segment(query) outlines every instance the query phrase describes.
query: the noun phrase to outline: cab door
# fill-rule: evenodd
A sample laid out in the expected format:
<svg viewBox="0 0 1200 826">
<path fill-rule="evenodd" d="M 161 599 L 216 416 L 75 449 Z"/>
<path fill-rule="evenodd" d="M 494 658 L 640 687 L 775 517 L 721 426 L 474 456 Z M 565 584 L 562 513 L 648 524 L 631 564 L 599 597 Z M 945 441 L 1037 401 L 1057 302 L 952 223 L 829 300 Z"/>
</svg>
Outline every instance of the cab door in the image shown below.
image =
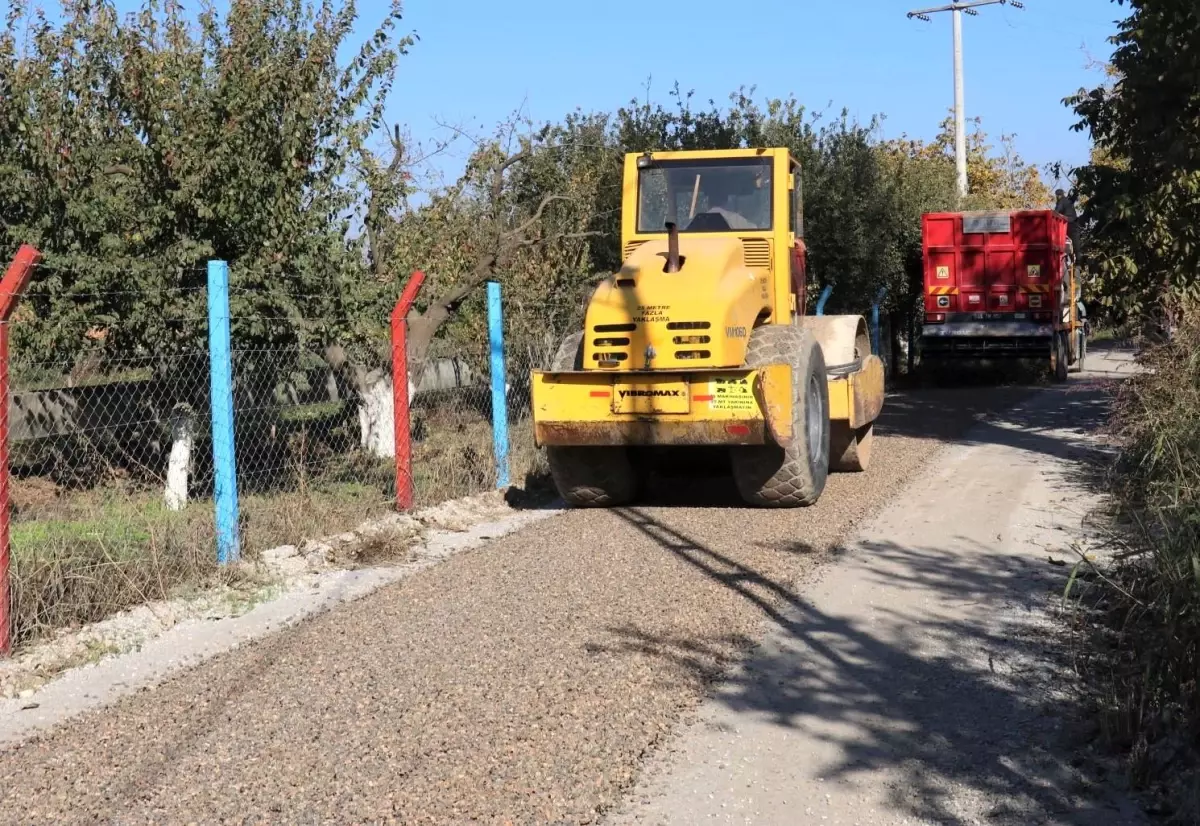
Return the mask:
<svg viewBox="0 0 1200 826">
<path fill-rule="evenodd" d="M 802 316 L 806 311 L 806 288 L 807 284 L 806 265 L 806 246 L 804 240 L 803 199 L 802 174 L 798 164 L 793 159 L 789 166 L 789 224 L 790 278 L 791 292 L 795 315 Z"/>
</svg>

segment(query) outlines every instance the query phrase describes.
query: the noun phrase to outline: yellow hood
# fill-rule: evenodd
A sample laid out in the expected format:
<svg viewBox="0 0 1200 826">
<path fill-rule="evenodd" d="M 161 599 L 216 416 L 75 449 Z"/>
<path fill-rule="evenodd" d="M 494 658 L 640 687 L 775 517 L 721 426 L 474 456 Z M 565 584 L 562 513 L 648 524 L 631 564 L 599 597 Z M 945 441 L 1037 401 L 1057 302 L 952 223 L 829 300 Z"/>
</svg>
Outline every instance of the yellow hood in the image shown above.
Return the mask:
<svg viewBox="0 0 1200 826">
<path fill-rule="evenodd" d="M 750 334 L 760 313 L 769 312 L 770 270 L 746 267 L 744 243 L 737 237 L 680 235 L 679 244 L 681 267 L 677 273 L 664 273 L 668 250 L 667 240 L 649 240 L 635 249 L 615 276 L 605 281 L 593 295 L 587 312 L 584 357 L 584 369 L 647 370 L 646 358 L 649 348 L 652 369 L 676 369 L 741 366 Z M 769 241 L 755 239 L 758 247 Z"/>
</svg>

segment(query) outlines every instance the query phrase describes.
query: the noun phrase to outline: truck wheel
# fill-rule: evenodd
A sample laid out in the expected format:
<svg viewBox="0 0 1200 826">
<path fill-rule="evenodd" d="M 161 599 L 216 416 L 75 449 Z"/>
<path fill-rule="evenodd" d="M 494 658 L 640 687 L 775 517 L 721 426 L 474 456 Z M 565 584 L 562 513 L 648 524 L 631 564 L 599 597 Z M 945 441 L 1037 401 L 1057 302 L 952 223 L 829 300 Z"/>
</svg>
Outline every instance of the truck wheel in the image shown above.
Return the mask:
<svg viewBox="0 0 1200 826">
<path fill-rule="evenodd" d="M 1068 348 L 1065 333 L 1061 332 L 1055 334 L 1053 344 L 1055 356 L 1052 368 L 1052 379 L 1059 383 L 1067 381 L 1068 377 Z"/>
<path fill-rule="evenodd" d="M 626 448 L 621 447 L 569 446 L 547 446 L 546 451 L 549 468 L 557 491 L 567 504 L 576 507 L 609 507 L 627 503 L 635 497 L 637 490 L 636 475 Z M 582 369 L 583 333 L 578 331 L 565 337 L 552 361 L 551 370 L 558 371 Z"/>
<path fill-rule="evenodd" d="M 846 421 L 831 422 L 830 453 L 830 470 L 838 472 L 862 472 L 869 468 L 873 439 L 873 423 L 853 430 Z"/>
<path fill-rule="evenodd" d="M 748 504 L 778 508 L 809 506 L 817 501 L 825 486 L 829 468 L 830 430 L 828 389 L 825 363 L 820 346 L 813 337 L 795 326 L 767 325 L 754 330 L 750 339 L 745 363 L 747 367 L 755 368 L 784 362 L 791 366 L 793 379 L 793 434 L 787 444 L 738 447 L 731 450 L 732 472 L 740 494 Z"/>
<path fill-rule="evenodd" d="M 1085 364 L 1087 345 L 1087 337 L 1082 327 L 1077 334 L 1077 359 L 1074 365 L 1071 366 L 1070 371 L 1076 373 L 1082 373 L 1085 368 Z"/>
</svg>

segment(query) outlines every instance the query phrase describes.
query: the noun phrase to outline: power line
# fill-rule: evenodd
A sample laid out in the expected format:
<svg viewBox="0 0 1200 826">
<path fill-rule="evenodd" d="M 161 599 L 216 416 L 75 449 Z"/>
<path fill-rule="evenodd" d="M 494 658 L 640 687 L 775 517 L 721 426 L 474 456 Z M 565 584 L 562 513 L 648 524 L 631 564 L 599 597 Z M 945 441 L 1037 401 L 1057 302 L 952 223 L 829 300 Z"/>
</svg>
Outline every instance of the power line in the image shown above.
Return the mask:
<svg viewBox="0 0 1200 826">
<path fill-rule="evenodd" d="M 965 197 L 968 193 L 962 50 L 962 14 L 977 16 L 979 7 L 994 5 L 1009 5 L 1018 9 L 1024 9 L 1024 4 L 1018 0 L 968 0 L 964 2 L 955 2 L 948 5 L 911 11 L 907 13 L 908 18 L 931 22 L 930 15 L 950 11 L 953 17 L 953 65 L 955 108 L 955 151 L 958 188 L 960 197 Z"/>
</svg>

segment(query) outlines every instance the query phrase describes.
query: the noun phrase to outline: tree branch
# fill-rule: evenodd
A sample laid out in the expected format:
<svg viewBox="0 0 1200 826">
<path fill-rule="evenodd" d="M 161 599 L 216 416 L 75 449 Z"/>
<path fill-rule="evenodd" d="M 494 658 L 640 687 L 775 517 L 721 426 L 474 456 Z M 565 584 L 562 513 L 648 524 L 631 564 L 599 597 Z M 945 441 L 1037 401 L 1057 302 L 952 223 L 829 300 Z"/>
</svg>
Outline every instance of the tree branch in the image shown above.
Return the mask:
<svg viewBox="0 0 1200 826">
<path fill-rule="evenodd" d="M 501 241 L 510 241 L 521 239 L 526 231 L 540 220 L 545 208 L 551 203 L 555 201 L 570 201 L 574 199 L 569 196 L 559 195 L 548 195 L 543 198 L 532 217 L 515 229 L 509 232 L 505 233 L 501 236 Z"/>
<path fill-rule="evenodd" d="M 527 150 L 523 150 L 509 156 L 495 168 L 491 190 L 491 205 L 494 210 L 502 197 L 503 193 L 504 173 L 513 166 L 529 157 L 531 153 Z"/>
<path fill-rule="evenodd" d="M 368 245 L 368 254 L 372 272 L 377 281 L 386 281 L 386 269 L 383 252 L 380 248 L 378 232 L 381 211 L 378 191 L 372 191 L 369 196 L 367 211 L 364 222 Z M 400 128 L 396 124 L 388 137 L 392 148 L 392 156 L 385 169 L 386 186 L 391 186 L 402 167 L 405 159 L 404 145 L 400 135 Z"/>
<path fill-rule="evenodd" d="M 548 238 L 533 238 L 520 240 L 517 245 L 524 246 L 535 246 L 553 241 L 570 240 L 576 240 L 584 238 L 601 236 L 606 233 L 599 231 L 585 231 L 587 232 L 566 233 L 555 235 Z"/>
</svg>

